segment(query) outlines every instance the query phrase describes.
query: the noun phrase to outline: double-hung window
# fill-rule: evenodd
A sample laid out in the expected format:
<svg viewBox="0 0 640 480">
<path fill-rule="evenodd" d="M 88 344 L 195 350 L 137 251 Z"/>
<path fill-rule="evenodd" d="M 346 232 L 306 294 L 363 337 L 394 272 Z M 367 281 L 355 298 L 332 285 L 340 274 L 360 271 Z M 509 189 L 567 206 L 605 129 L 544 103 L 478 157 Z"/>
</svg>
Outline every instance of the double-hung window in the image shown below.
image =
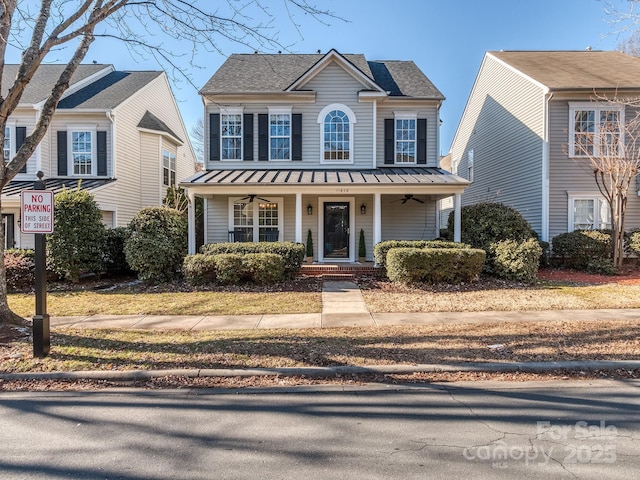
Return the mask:
<svg viewBox="0 0 640 480">
<path fill-rule="evenodd" d="M 163 186 L 174 187 L 176 184 L 176 155 L 172 152 L 165 149 L 163 152 Z"/>
<path fill-rule="evenodd" d="M 395 121 L 395 164 L 416 164 L 416 153 L 417 149 L 416 142 L 416 116 L 396 116 Z"/>
<path fill-rule="evenodd" d="M 580 194 L 576 194 L 569 197 L 569 230 L 583 230 L 606 229 L 611 228 L 610 212 L 608 203 L 602 198 L 596 195 Z"/>
<path fill-rule="evenodd" d="M 290 110 L 286 111 L 279 111 L 270 109 L 269 116 L 269 160 L 291 160 L 291 114 Z"/>
<path fill-rule="evenodd" d="M 70 131 L 71 155 L 72 170 L 74 175 L 94 175 L 94 161 L 95 157 L 94 150 L 93 132 L 86 130 Z"/>
<path fill-rule="evenodd" d="M 221 150 L 222 160 L 242 160 L 242 119 L 243 115 L 240 113 L 222 113 L 220 118 L 221 128 Z"/>
<path fill-rule="evenodd" d="M 582 103 L 570 103 L 570 123 L 569 154 L 573 157 L 606 156 L 613 157 L 619 155 L 622 138 L 622 132 L 621 128 L 624 121 L 624 112 L 622 108 L 614 105 L 606 104 Z"/>
<path fill-rule="evenodd" d="M 11 160 L 11 128 L 6 126 L 5 131 L 4 143 L 3 148 L 4 162 L 7 163 Z"/>
</svg>

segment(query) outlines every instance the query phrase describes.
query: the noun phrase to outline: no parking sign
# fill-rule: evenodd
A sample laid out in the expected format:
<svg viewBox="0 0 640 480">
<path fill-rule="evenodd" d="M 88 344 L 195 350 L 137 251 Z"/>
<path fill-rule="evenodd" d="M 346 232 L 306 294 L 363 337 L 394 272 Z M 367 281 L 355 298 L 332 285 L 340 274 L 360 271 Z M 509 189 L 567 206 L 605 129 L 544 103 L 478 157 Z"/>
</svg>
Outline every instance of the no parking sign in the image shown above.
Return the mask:
<svg viewBox="0 0 640 480">
<path fill-rule="evenodd" d="M 45 190 L 25 190 L 21 192 L 21 233 L 27 233 L 44 234 L 53 232 L 54 207 L 53 202 L 53 192 Z"/>
</svg>

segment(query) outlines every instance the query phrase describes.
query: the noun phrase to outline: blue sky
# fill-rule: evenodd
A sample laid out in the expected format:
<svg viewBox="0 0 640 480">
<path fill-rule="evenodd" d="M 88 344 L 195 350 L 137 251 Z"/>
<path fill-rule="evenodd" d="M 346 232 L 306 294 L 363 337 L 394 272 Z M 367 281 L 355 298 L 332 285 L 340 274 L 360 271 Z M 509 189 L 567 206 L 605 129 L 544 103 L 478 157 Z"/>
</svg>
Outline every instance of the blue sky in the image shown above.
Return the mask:
<svg viewBox="0 0 640 480">
<path fill-rule="evenodd" d="M 307 16 L 298 15 L 293 18 L 300 26 L 299 32 L 282 12 L 283 0 L 262 0 L 276 15 L 274 29 L 279 31 L 282 44 L 290 45 L 289 50 L 298 53 L 328 52 L 332 47 L 342 53 L 362 53 L 370 60 L 413 60 L 447 98 L 442 106 L 441 153 L 447 153 L 485 51 L 490 50 L 584 50 L 587 46 L 597 50 L 614 50 L 621 39 L 612 32 L 611 17 L 604 12 L 608 4 L 623 5 L 624 0 L 321 0 L 309 0 L 346 20 L 329 20 L 330 25 L 322 24 Z M 123 45 L 97 40 L 90 49 L 85 62 L 113 63 L 117 69 L 148 70 L 161 68 L 152 60 L 132 59 Z M 173 88 L 188 130 L 202 115 L 202 104 L 196 89 L 183 82 Z M 191 71 L 195 84 L 200 88 L 225 60 L 224 54 L 213 54 L 198 56 L 200 69 Z M 220 46 L 225 54 L 252 52 L 247 46 L 222 42 Z"/>
</svg>

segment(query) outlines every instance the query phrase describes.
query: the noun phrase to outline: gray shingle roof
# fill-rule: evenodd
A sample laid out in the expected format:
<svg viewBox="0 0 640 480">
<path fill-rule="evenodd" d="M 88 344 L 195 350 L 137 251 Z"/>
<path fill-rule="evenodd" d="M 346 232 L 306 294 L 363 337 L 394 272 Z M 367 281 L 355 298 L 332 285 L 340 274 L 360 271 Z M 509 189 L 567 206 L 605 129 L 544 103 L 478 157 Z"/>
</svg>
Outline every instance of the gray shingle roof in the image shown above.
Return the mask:
<svg viewBox="0 0 640 480">
<path fill-rule="evenodd" d="M 134 93 L 162 74 L 160 71 L 115 71 L 62 99 L 58 105 L 58 109 L 86 108 L 103 109 L 109 109 L 114 108 L 126 100 Z"/>
<path fill-rule="evenodd" d="M 553 90 L 592 89 L 640 89 L 640 58 L 614 51 L 491 51 L 490 54 L 503 61 L 530 77 Z"/>
<path fill-rule="evenodd" d="M 150 112 L 146 111 L 142 118 L 137 126 L 140 128 L 167 133 L 174 137 L 182 142 L 182 139 L 177 135 L 161 120 Z"/>
<path fill-rule="evenodd" d="M 283 92 L 325 56 L 324 54 L 233 54 L 227 59 L 202 88 L 200 93 L 204 95 L 248 93 L 266 93 Z M 383 89 L 391 92 L 391 96 L 402 96 L 442 99 L 445 98 L 419 68 L 412 61 L 367 61 L 363 54 L 343 54 L 344 58 Z"/>
</svg>

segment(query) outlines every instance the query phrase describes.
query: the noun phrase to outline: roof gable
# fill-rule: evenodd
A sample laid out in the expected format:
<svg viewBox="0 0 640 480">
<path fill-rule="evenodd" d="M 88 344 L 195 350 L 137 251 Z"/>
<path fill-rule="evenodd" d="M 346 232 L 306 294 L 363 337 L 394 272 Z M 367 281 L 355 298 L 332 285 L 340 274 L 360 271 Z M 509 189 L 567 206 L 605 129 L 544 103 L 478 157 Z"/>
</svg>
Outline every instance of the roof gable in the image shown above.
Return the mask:
<svg viewBox="0 0 640 480">
<path fill-rule="evenodd" d="M 617 89 L 640 89 L 640 58 L 614 51 L 501 51 L 486 53 L 552 90 L 594 90 Z"/>
<path fill-rule="evenodd" d="M 168 127 L 166 123 L 161 120 L 156 116 L 147 110 L 136 127 L 147 130 L 155 131 L 164 134 L 168 134 L 176 140 L 181 144 L 183 143 L 179 136 L 177 135 Z"/>
</svg>

